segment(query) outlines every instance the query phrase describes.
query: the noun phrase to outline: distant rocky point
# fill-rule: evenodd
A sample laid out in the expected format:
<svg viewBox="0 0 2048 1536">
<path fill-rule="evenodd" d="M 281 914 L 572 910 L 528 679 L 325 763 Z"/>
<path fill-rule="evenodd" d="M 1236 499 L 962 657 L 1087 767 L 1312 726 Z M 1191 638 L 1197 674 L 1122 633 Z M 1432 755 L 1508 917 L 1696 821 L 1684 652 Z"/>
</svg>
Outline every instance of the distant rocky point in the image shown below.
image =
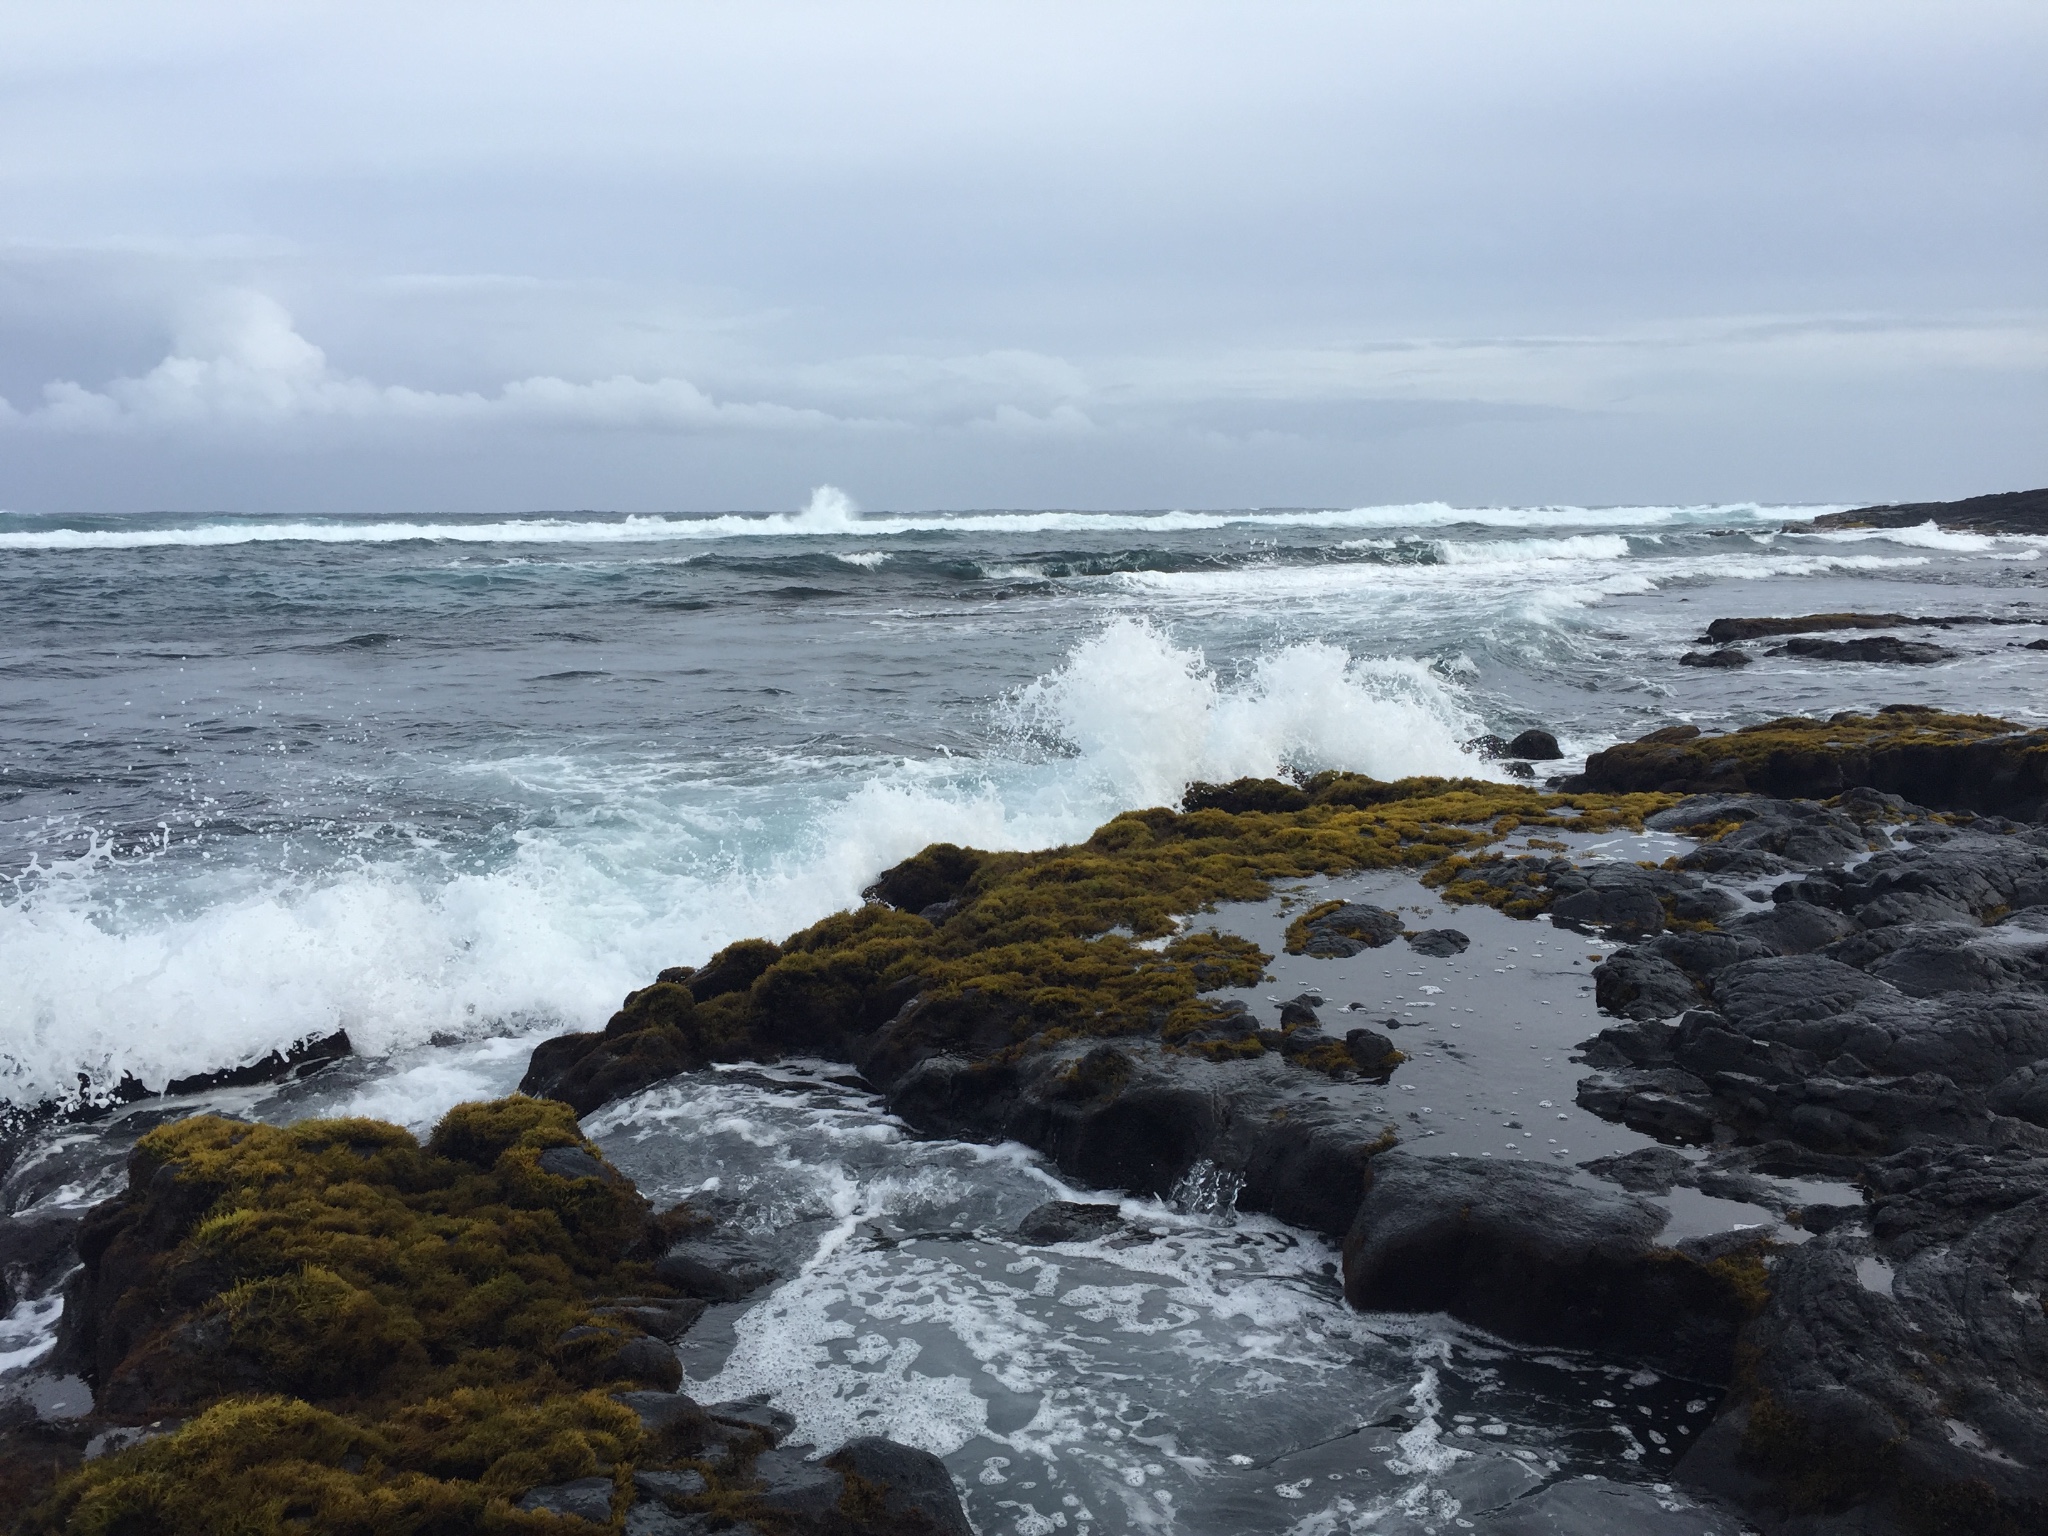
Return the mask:
<svg viewBox="0 0 2048 1536">
<path fill-rule="evenodd" d="M 1946 530 L 2009 535 L 2048 535 L 2048 488 L 1978 496 L 1950 502 L 1915 503 L 1863 508 L 1820 515 L 1809 526 L 1816 529 L 1878 529 L 1916 526 L 1931 521 Z"/>
</svg>

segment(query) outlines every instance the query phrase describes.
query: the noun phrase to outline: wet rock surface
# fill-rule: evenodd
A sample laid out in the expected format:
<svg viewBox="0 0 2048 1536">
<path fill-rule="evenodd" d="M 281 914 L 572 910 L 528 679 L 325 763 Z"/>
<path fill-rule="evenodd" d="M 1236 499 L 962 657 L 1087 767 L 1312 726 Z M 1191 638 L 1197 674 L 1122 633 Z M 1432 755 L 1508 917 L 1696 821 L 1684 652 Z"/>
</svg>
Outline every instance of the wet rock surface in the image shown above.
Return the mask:
<svg viewBox="0 0 2048 1536">
<path fill-rule="evenodd" d="M 1513 1338 L 1635 1356 L 1681 1374 L 1709 1379 L 1726 1373 L 1737 1331 L 1749 1315 L 1736 1275 L 1659 1244 L 1669 1214 L 1636 1194 L 1586 1185 L 1565 1168 L 1499 1160 L 1447 1159 L 1391 1150 L 1371 1160 L 1366 1193 L 1344 1242 L 1346 1296 L 1362 1310 L 1446 1310 Z"/>
<path fill-rule="evenodd" d="M 1688 667 L 1706 669 L 1735 669 L 1751 665 L 1754 658 L 1739 649 L 1726 647 L 1706 652 L 1688 652 L 1679 657 L 1679 665 Z"/>
<path fill-rule="evenodd" d="M 1743 1335 L 1744 1374 L 1724 1425 L 1684 1471 L 1782 1518 L 1838 1512 L 1872 1530 L 2034 1530 L 2048 1520 L 2048 1327 L 2040 1302 L 2048 1244 L 2048 1147 L 2039 1088 L 2048 1023 L 2047 828 L 1993 818 L 1939 816 L 1900 800 L 1861 793 L 1824 806 L 1700 798 L 1661 814 L 1667 825 L 1716 828 L 1786 862 L 1764 905 L 1726 921 L 1717 934 L 1660 934 L 1617 953 L 1595 971 L 1604 1009 L 1627 1018 L 1588 1041 L 1581 1105 L 1659 1136 L 1675 1150 L 1603 1160 L 1592 1171 L 1641 1192 L 1679 1185 L 1771 1202 L 1758 1174 L 1853 1181 L 1864 1204 L 1820 1203 L 1787 1215 L 1813 1238 L 1772 1256 L 1765 1304 Z M 1849 854 L 1855 827 L 1867 835 L 1867 852 Z"/>
<path fill-rule="evenodd" d="M 1655 810 L 1627 848 L 1528 836 L 1528 850 L 1449 859 L 1429 887 L 1474 915 L 1431 927 L 1428 894 L 1400 875 L 1315 906 L 1312 886 L 1236 938 L 1222 921 L 1153 940 L 1202 976 L 1205 1000 L 1172 1024 L 1022 1035 L 1015 996 L 862 977 L 822 1034 L 803 1021 L 819 993 L 792 992 L 779 1019 L 793 1041 L 837 1041 L 903 1121 L 930 1135 L 1035 1146 L 1076 1183 L 1205 1210 L 1258 1212 L 1344 1240 L 1344 1293 L 1369 1310 L 1445 1312 L 1513 1339 L 1627 1360 L 1734 1393 L 1687 1475 L 1771 1522 L 1848 1518 L 1878 1529 L 1941 1529 L 1927 1510 L 1964 1510 L 1976 1530 L 2029 1530 L 2039 1508 L 2043 1159 L 2048 1156 L 2048 833 L 1998 817 L 1937 812 L 1865 785 L 1816 803 L 1719 788 Z M 667 1464 L 636 1469 L 627 1530 L 711 1530 L 740 1491 L 791 1529 L 947 1526 L 945 1513 L 898 1501 L 843 1453 L 817 1461 L 772 1400 L 693 1403 L 659 1364 L 707 1318 L 729 1317 L 789 1272 L 785 1252 L 705 1219 L 647 1245 L 635 1285 L 616 1284 L 549 1346 L 666 1447 Z M 83 1296 L 65 1357 L 104 1385 L 102 1412 L 181 1417 L 216 1394 L 261 1390 L 268 1366 L 205 1313 L 224 1276 L 184 1259 L 152 1276 L 147 1307 L 125 1313 Z M 537 1051 L 528 1079 L 578 1105 L 634 1092 L 743 998 L 771 996 L 805 952 L 766 946 L 672 971 L 628 998 L 613 1026 Z M 1722 1520 L 1709 1503 L 1632 1484 L 1553 1484 L 1494 1460 L 1472 1469 L 1466 1513 L 1480 1529 L 1657 1528 L 1662 1517 Z M 135 1294 L 131 1279 L 186 1241 L 211 1199 L 176 1175 L 109 1230 L 81 1231 L 93 1296 Z M 922 908 L 870 920 L 883 935 L 919 935 L 971 922 L 979 856 L 958 851 L 890 888 Z M 1008 1217 L 1021 1243 L 1059 1249 L 1136 1241 L 1119 1207 L 1057 1199 Z M 532 1149 L 532 1172 L 563 1199 L 615 1199 L 632 1187 L 572 1137 Z M 1432 1119 L 1447 1072 L 1476 1070 L 1502 1082 L 1489 1141 Z M 1550 1067 L 1552 990 L 1609 1014 L 1578 1067 Z M 1294 790 L 1215 786 L 1210 815 L 1270 815 Z M 1519 926 L 1554 950 L 1524 977 L 1499 931 Z M 1575 1086 L 1576 1102 L 1537 1101 L 1537 1060 Z M 556 1473 L 521 1495 L 570 1499 L 584 1480 Z M 1653 745 L 1659 751 L 1714 742 L 1686 728 Z M 1555 1123 L 1614 1125 L 1606 1143 Z M 1370 977 L 1373 1026 L 1352 1025 Z"/>
<path fill-rule="evenodd" d="M 1772 652 L 1808 659 L 1883 664 L 1930 664 L 1955 658 L 1956 652 L 1930 643 L 1904 640 L 1892 634 L 1838 641 L 1796 637 Z"/>
</svg>

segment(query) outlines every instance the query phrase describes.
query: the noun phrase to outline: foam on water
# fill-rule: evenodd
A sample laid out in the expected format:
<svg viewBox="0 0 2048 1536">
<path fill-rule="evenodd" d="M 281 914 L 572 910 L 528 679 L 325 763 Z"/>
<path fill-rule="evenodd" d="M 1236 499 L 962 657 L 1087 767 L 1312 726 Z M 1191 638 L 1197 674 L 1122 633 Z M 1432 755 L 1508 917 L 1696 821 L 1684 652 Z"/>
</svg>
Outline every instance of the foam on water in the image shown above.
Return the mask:
<svg viewBox="0 0 2048 1536">
<path fill-rule="evenodd" d="M 775 1289 L 710 1314 L 681 1345 L 688 1392 L 705 1401 L 763 1394 L 797 1419 L 796 1439 L 826 1450 L 856 1434 L 881 1433 L 945 1457 L 979 1530 L 1029 1536 L 1145 1531 L 1237 1536 L 1246 1531 L 1419 1532 L 1488 1510 L 1551 1477 L 1627 1465 L 1643 1428 L 1683 1435 L 1685 1389 L 1604 1365 L 1547 1353 L 1535 1360 L 1442 1318 L 1358 1314 L 1344 1303 L 1332 1246 L 1262 1216 L 1189 1208 L 1074 1189 L 1025 1149 L 914 1138 L 870 1096 L 830 1080 L 842 1069 L 798 1061 L 773 1070 L 723 1069 L 655 1088 L 592 1115 L 585 1128 L 654 1200 L 711 1199 L 785 1277 Z M 1047 1198 L 1116 1202 L 1123 1223 L 1089 1240 L 1036 1247 L 1018 1239 L 1019 1220 Z M 1572 1425 L 1577 1403 L 1626 1395 L 1629 1424 L 1613 1413 Z"/>
<path fill-rule="evenodd" d="M 11 978 L 0 998 L 0 1094 L 21 1101 L 74 1091 L 81 1073 L 102 1089 L 129 1074 L 148 1084 L 254 1059 L 295 1040 L 345 1027 L 359 1050 L 381 1054 L 428 1042 L 601 1023 L 623 993 L 665 965 L 697 962 L 738 937 L 779 936 L 852 904 L 878 872 L 934 841 L 1016 850 L 1077 840 L 1123 809 L 1176 802 L 1190 781 L 1344 767 L 1380 776 L 1484 771 L 1457 746 L 1479 727 L 1454 687 L 1417 661 L 1357 657 L 1323 642 L 1277 648 L 1230 681 L 1156 626 L 1123 618 L 1074 648 L 1064 665 L 997 706 L 999 747 L 978 759 L 919 758 L 837 781 L 826 764 L 772 792 L 721 804 L 702 784 L 669 785 L 664 764 L 645 765 L 640 787 L 618 765 L 579 791 L 605 801 L 605 817 L 527 829 L 483 867 L 454 868 L 432 847 L 374 861 L 343 855 L 291 871 L 180 863 L 169 846 L 123 861 L 101 843 L 77 859 L 35 864 L 0 906 L 0 944 Z M 532 758 L 489 770 L 563 789 L 562 775 L 589 777 L 574 763 Z"/>
<path fill-rule="evenodd" d="M 85 551 L 177 546 L 207 547 L 276 542 L 367 544 L 430 541 L 471 544 L 593 544 L 849 535 L 876 537 L 945 531 L 992 533 L 1103 532 L 1186 533 L 1232 528 L 1325 529 L 1475 525 L 1508 528 L 1564 523 L 1610 526 L 1729 521 L 1769 524 L 1812 517 L 1832 508 L 1777 507 L 1754 504 L 1645 508 L 1457 508 L 1443 503 L 1290 511 L 1157 512 L 1153 513 L 997 512 L 862 516 L 843 491 L 824 485 L 798 513 L 703 516 L 628 516 L 616 519 L 535 517 L 485 521 L 306 519 L 273 522 L 250 519 L 195 520 L 187 523 L 83 528 L 34 526 L 0 530 L 0 550 Z"/>
</svg>

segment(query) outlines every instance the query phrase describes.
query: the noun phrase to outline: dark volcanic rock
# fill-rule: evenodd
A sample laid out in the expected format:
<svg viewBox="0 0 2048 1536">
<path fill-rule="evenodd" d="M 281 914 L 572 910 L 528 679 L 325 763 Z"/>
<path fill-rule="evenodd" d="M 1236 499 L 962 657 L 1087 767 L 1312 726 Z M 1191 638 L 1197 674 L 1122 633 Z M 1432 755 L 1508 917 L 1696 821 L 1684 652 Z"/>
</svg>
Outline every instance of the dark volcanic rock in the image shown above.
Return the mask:
<svg viewBox="0 0 2048 1536">
<path fill-rule="evenodd" d="M 1743 1449 L 1752 1462 L 1771 1471 L 1809 1507 L 1838 1508 L 1887 1494 L 1906 1508 L 1953 1512 L 1943 1529 L 2014 1533 L 2048 1528 L 2048 1322 L 2037 1299 L 2048 1290 L 2048 1161 L 2023 1154 L 1951 1149 L 1913 1151 L 1875 1165 L 1870 1178 L 1878 1194 L 1867 1225 L 1840 1226 L 1779 1258 L 1768 1304 L 1744 1340 L 1756 1363 Z"/>
<path fill-rule="evenodd" d="M 305 1077 L 354 1054 L 347 1032 L 339 1029 L 327 1035 L 306 1037 L 281 1052 L 275 1050 L 260 1060 L 237 1067 L 198 1074 L 170 1081 L 163 1091 L 168 1095 L 184 1095 L 225 1087 L 248 1086 Z"/>
<path fill-rule="evenodd" d="M 1987 1096 L 1988 1106 L 1996 1113 L 2021 1119 L 2038 1126 L 2048 1127 L 2048 1058 L 2019 1069 L 1996 1085 Z"/>
<path fill-rule="evenodd" d="M 593 1476 L 566 1483 L 533 1488 L 520 1498 L 517 1505 L 520 1510 L 569 1516 L 603 1526 L 610 1521 L 614 1486 L 611 1478 Z"/>
<path fill-rule="evenodd" d="M 64 1215 L 38 1217 L 16 1216 L 0 1219 L 0 1316 L 28 1299 L 49 1295 L 77 1263 L 78 1218 Z"/>
<path fill-rule="evenodd" d="M 1440 1310 L 1512 1337 L 1562 1346 L 1623 1351 L 1703 1379 L 1727 1380 L 1744 1308 L 1721 1273 L 1654 1244 L 1666 1212 L 1634 1195 L 1582 1186 L 1568 1171 L 1524 1162 L 1422 1156 L 1396 1150 L 1373 1159 L 1369 1188 L 1343 1246 L 1346 1295 L 1362 1310 Z"/>
<path fill-rule="evenodd" d="M 1536 761 L 1554 761 L 1562 758 L 1563 753 L 1554 735 L 1548 731 L 1532 728 L 1519 734 L 1508 743 L 1503 756 Z"/>
<path fill-rule="evenodd" d="M 1986 495 L 1949 502 L 1898 504 L 1818 515 L 1809 526 L 1816 529 L 1913 527 L 1931 521 L 1946 529 L 1993 534 L 2048 535 L 2048 488 Z"/>
<path fill-rule="evenodd" d="M 1859 629 L 1877 629 L 1931 622 L 1896 613 L 1865 614 L 1839 612 L 1787 617 L 1736 617 L 1716 619 L 1707 628 L 1704 639 L 1719 645 L 1748 640 Z"/>
<path fill-rule="evenodd" d="M 1486 734 L 1472 739 L 1463 743 L 1463 750 L 1473 753 L 1483 760 L 1497 760 L 1509 755 L 1509 744 L 1506 739 L 1494 734 Z"/>
<path fill-rule="evenodd" d="M 1415 931 L 1406 935 L 1407 943 L 1420 954 L 1436 958 L 1446 958 L 1461 953 L 1469 947 L 1470 937 L 1458 929 L 1444 928 Z"/>
<path fill-rule="evenodd" d="M 1647 819 L 1646 825 L 1710 839 L 1680 859 L 1680 867 L 1738 876 L 1782 870 L 1789 866 L 1830 867 L 1867 855 L 1872 847 L 1870 831 L 1848 809 L 1752 796 L 1695 796 Z M 1743 855 L 1770 855 L 1769 861 L 1744 863 Z"/>
<path fill-rule="evenodd" d="M 2034 1532 L 2048 1514 L 2048 1200 L 2048 926 L 2033 910 L 2048 891 L 2048 833 L 1990 820 L 1959 826 L 1931 820 L 1904 801 L 1864 791 L 1822 808 L 1698 797 L 1654 819 L 1730 841 L 1758 826 L 1810 833 L 1801 855 L 1830 854 L 1837 868 L 1779 884 L 1773 909 L 1729 919 L 1725 934 L 1663 934 L 1616 954 L 1596 972 L 1602 1007 L 1636 1017 L 1587 1043 L 1580 1104 L 1663 1138 L 1715 1143 L 1704 1163 L 1659 1150 L 1601 1159 L 1588 1169 L 1628 1188 L 1654 1194 L 1679 1185 L 1788 1212 L 1787 1194 L 1750 1170 L 1790 1177 L 1861 1178 L 1871 1203 L 1803 1202 L 1794 1219 L 1815 1237 L 1773 1258 L 1763 1311 L 1741 1336 L 1745 1375 L 1728 1411 L 1679 1470 L 1774 1517 L 1790 1511 L 1829 1521 L 1811 1530 Z M 1859 861 L 1847 858 L 1863 826 L 1890 822 L 1903 842 Z M 1689 990 L 1712 1001 L 1661 1023 Z"/>
<path fill-rule="evenodd" d="M 704 1405 L 705 1415 L 715 1422 L 760 1435 L 772 1446 L 779 1445 L 795 1431 L 796 1421 L 792 1415 L 771 1405 L 768 1394 L 762 1393 L 748 1398 Z"/>
<path fill-rule="evenodd" d="M 654 1267 L 656 1278 L 688 1295 L 714 1301 L 736 1300 L 771 1282 L 777 1277 L 773 1267 L 756 1247 L 737 1234 L 720 1232 L 679 1241 L 657 1260 Z"/>
<path fill-rule="evenodd" d="M 1591 755 L 1585 771 L 1560 785 L 1565 792 L 1749 793 L 1820 800 L 1859 788 L 1899 795 L 1920 806 L 2038 820 L 2048 813 L 2048 730 L 2029 730 L 1986 717 L 1941 715 L 1892 706 L 1874 716 L 1837 716 L 1825 721 L 1787 718 L 1719 736 L 1703 736 L 1694 727 L 1672 728 Z"/>
<path fill-rule="evenodd" d="M 1308 935 L 1303 952 L 1310 955 L 1335 958 L 1349 957 L 1367 948 L 1380 947 L 1401 936 L 1404 924 L 1396 913 L 1360 903 L 1346 903 L 1305 924 Z"/>
<path fill-rule="evenodd" d="M 1777 956 L 1808 954 L 1841 940 L 1855 930 L 1854 921 L 1840 913 L 1797 900 L 1777 901 L 1769 911 L 1748 913 L 1725 924 L 1727 932 L 1756 942 Z"/>
<path fill-rule="evenodd" d="M 1708 652 L 1687 652 L 1679 658 L 1679 666 L 1709 669 L 1732 669 L 1744 667 L 1752 663 L 1753 658 L 1738 649 L 1724 648 Z"/>
<path fill-rule="evenodd" d="M 944 1463 L 931 1454 L 876 1436 L 855 1437 L 824 1460 L 851 1483 L 857 1482 L 878 1491 L 886 1518 L 900 1523 L 908 1532 L 918 1520 L 927 1521 L 935 1536 L 973 1536 Z"/>
<path fill-rule="evenodd" d="M 1946 648 L 1923 642 L 1908 641 L 1892 635 L 1882 635 L 1863 639 L 1834 641 L 1805 638 L 1792 638 L 1777 652 L 1807 659 L 1890 664 L 1929 664 L 1954 658 L 1957 653 Z"/>
<path fill-rule="evenodd" d="M 1100 1203 L 1090 1204 L 1054 1200 L 1047 1202 L 1031 1211 L 1020 1224 L 1017 1235 L 1020 1241 L 1036 1246 L 1089 1241 L 1120 1228 L 1123 1224 L 1118 1205 Z"/>
<path fill-rule="evenodd" d="M 1323 999 L 1315 993 L 1303 993 L 1281 1005 L 1279 1019 L 1283 1029 L 1301 1025 L 1314 1026 L 1318 1021 L 1317 1008 L 1322 1005 Z"/>
<path fill-rule="evenodd" d="M 1594 969 L 1597 1005 L 1604 1013 L 1636 1019 L 1657 1019 L 1674 1017 L 1704 1001 L 1695 982 L 1674 964 L 1638 945 L 1618 951 Z"/>
<path fill-rule="evenodd" d="M 1277 1052 L 1222 1063 L 1164 1049 L 1155 1042 L 1130 1039 L 1113 1046 L 1075 1043 L 1011 1062 L 973 1062 L 953 1054 L 927 1057 L 891 1084 L 890 1108 L 921 1132 L 980 1140 L 1017 1140 L 1040 1149 L 1068 1176 L 1096 1187 L 1165 1198 L 1202 1161 L 1242 1180 L 1237 1205 L 1334 1235 L 1343 1233 L 1356 1209 L 1367 1161 L 1389 1143 L 1376 1090 L 1304 1071 Z M 1350 1048 L 1317 1031 L 1295 1030 L 1342 1051 Z"/>
</svg>

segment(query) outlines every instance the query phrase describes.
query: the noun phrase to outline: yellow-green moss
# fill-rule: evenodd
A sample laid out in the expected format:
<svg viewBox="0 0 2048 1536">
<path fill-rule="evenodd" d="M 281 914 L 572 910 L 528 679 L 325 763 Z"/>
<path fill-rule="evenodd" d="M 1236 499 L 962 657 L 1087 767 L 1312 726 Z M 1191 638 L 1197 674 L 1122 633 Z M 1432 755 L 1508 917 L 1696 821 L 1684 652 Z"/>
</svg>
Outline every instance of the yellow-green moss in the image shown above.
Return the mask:
<svg viewBox="0 0 2048 1536">
<path fill-rule="evenodd" d="M 673 1223 L 654 1220 L 630 1183 L 616 1176 L 559 1177 L 541 1168 L 541 1154 L 562 1146 L 596 1157 L 565 1105 L 515 1097 L 451 1110 L 425 1148 L 401 1128 L 363 1119 L 311 1121 L 280 1129 L 201 1115 L 154 1130 L 138 1143 L 131 1168 L 131 1205 L 165 1199 L 164 1177 L 207 1202 L 203 1215 L 181 1239 L 138 1260 L 140 1277 L 119 1302 L 157 1304 L 164 1326 L 138 1342 L 111 1373 L 239 1359 L 263 1391 L 214 1401 L 178 1432 L 85 1465 L 14 1526 L 25 1533 L 418 1533 L 565 1530 L 554 1516 L 520 1514 L 509 1501 L 531 1485 L 625 1469 L 642 1447 L 638 1420 L 599 1386 L 626 1331 L 591 1308 L 612 1295 L 666 1295 L 646 1260 Z M 190 1298 L 193 1275 L 214 1276 L 213 1294 Z"/>
<path fill-rule="evenodd" d="M 1704 735 L 1691 726 L 1667 728 L 1593 755 L 1572 788 L 1611 792 L 1659 789 L 1746 791 L 1822 799 L 1857 785 L 1900 795 L 1937 810 L 1998 811 L 2033 804 L 2048 787 L 2048 732 L 1993 717 L 1897 706 L 1871 715 L 1837 714 L 1826 719 L 1783 717 L 1720 735 Z"/>
<path fill-rule="evenodd" d="M 1084 1036 L 1153 1035 L 1219 1059 L 1260 1053 L 1256 1042 L 1199 1040 L 1225 1013 L 1200 995 L 1259 983 L 1271 958 L 1241 938 L 1181 930 L 1184 919 L 1225 902 L 1268 900 L 1276 882 L 1389 868 L 1441 871 L 1515 831 L 1531 828 L 1586 832 L 1636 827 L 1672 796 L 1561 795 L 1483 781 L 1418 778 L 1389 783 L 1333 772 L 1296 786 L 1257 781 L 1206 787 L 1189 812 L 1153 809 L 1119 815 L 1080 844 L 1033 853 L 987 853 L 939 845 L 883 876 L 873 892 L 931 904 L 936 922 L 878 900 L 795 933 L 747 988 L 684 1004 L 661 983 L 635 994 L 606 1030 L 614 1054 L 647 1039 L 690 1064 L 803 1051 L 830 1052 L 888 1022 L 914 996 L 931 1019 L 973 1011 L 979 1057 Z M 991 1042 L 984 1032 L 993 1018 L 1006 1036 Z M 705 970 L 726 969 L 724 954 Z"/>
</svg>

